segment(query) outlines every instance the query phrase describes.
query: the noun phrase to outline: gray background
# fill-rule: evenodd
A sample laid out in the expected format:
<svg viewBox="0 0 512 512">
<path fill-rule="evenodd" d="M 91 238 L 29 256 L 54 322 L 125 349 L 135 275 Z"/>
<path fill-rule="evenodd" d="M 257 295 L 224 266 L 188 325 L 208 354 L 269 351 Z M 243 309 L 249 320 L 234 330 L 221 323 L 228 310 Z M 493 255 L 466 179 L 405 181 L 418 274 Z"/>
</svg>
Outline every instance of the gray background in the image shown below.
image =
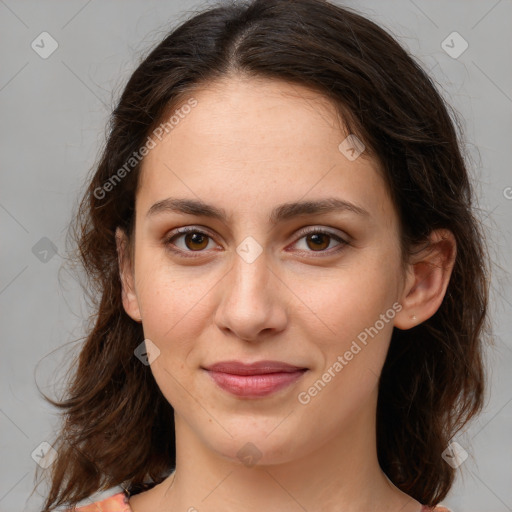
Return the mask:
<svg viewBox="0 0 512 512">
<path fill-rule="evenodd" d="M 42 501 L 37 492 L 27 501 L 33 488 L 35 463 L 30 454 L 45 440 L 52 440 L 58 417 L 40 397 L 36 386 L 53 397 L 80 336 L 89 310 L 78 285 L 62 267 L 64 261 L 66 228 L 85 178 L 96 159 L 105 134 L 107 117 L 125 82 L 143 54 L 169 30 L 205 3 L 178 1 L 26 1 L 0 0 L 0 48 L 1 168 L 0 213 L 2 245 L 0 272 L 0 303 L 2 334 L 0 425 L 0 512 L 37 511 Z M 457 483 L 444 503 L 456 512 L 512 512 L 512 374 L 509 370 L 512 362 L 511 268 L 512 174 L 510 169 L 512 121 L 512 69 L 510 65 L 512 1 L 367 0 L 346 2 L 392 32 L 434 76 L 447 100 L 456 108 L 464 120 L 465 142 L 485 225 L 489 231 L 493 269 L 492 314 L 497 343 L 487 354 L 490 382 L 485 411 L 457 440 L 470 455 L 457 471 Z M 468 42 L 468 49 L 456 59 L 447 54 L 440 43 L 455 30 Z M 59 43 L 56 51 L 43 60 L 30 45 L 45 30 Z"/>
</svg>

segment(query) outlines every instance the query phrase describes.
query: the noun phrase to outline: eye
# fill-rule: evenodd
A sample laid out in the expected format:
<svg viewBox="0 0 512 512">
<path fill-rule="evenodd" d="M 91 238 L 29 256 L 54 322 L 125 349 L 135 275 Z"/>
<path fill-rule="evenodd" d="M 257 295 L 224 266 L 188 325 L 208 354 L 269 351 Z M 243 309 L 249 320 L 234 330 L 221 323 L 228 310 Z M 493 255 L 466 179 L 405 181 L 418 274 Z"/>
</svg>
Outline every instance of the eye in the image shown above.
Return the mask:
<svg viewBox="0 0 512 512">
<path fill-rule="evenodd" d="M 190 253 L 202 253 L 206 249 L 211 249 L 210 242 L 213 242 L 213 238 L 207 233 L 192 226 L 175 229 L 164 241 L 164 246 L 173 252 L 186 257 L 196 257 Z M 305 252 L 335 253 L 345 248 L 343 247 L 350 244 L 340 236 L 324 229 L 317 228 L 300 230 L 298 235 L 303 235 L 292 245 L 296 245 L 304 239 L 305 245 L 298 251 Z M 330 247 L 333 240 L 338 242 L 338 247 L 331 251 L 332 247 Z M 180 239 L 182 243 L 175 243 Z"/>
<path fill-rule="evenodd" d="M 337 252 L 350 244 L 340 236 L 324 229 L 316 228 L 306 230 L 301 230 L 298 235 L 302 235 L 295 244 L 296 245 L 304 239 L 303 247 L 298 250 L 306 252 L 328 252 L 329 254 Z M 331 243 L 333 240 L 338 242 L 338 246 L 335 250 L 331 251 L 332 248 Z"/>
<path fill-rule="evenodd" d="M 168 237 L 164 240 L 164 244 L 168 249 L 181 255 L 189 256 L 185 253 L 201 252 L 205 249 L 211 248 L 208 243 L 213 240 L 211 236 L 205 232 L 194 227 L 184 227 L 176 230 Z M 182 245 L 175 243 L 175 241 L 181 239 L 182 239 Z"/>
</svg>

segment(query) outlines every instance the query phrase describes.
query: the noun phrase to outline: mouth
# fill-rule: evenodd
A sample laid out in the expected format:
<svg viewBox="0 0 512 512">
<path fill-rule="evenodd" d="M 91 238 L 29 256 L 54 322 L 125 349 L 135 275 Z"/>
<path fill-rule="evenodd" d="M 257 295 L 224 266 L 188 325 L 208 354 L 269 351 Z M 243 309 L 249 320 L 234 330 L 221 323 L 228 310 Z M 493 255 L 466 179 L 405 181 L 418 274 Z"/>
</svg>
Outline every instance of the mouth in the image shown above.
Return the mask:
<svg viewBox="0 0 512 512">
<path fill-rule="evenodd" d="M 251 398 L 258 398 L 270 395 L 291 385 L 299 380 L 308 369 L 277 361 L 262 361 L 250 364 L 246 364 L 238 361 L 225 361 L 203 368 L 217 385 L 222 389 L 238 397 Z"/>
</svg>

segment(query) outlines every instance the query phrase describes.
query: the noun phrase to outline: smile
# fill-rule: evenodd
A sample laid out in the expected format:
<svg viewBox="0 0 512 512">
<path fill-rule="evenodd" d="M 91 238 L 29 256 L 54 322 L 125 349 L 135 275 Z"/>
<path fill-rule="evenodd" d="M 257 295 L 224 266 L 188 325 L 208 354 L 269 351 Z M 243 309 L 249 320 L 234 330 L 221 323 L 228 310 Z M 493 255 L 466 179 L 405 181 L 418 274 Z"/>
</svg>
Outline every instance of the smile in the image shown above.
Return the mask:
<svg viewBox="0 0 512 512">
<path fill-rule="evenodd" d="M 205 369 L 208 374 L 217 385 L 224 390 L 236 396 L 247 398 L 258 398 L 270 395 L 291 385 L 300 379 L 308 369 L 277 362 L 264 361 L 247 365 L 234 361 L 230 362 L 218 363 Z"/>
</svg>

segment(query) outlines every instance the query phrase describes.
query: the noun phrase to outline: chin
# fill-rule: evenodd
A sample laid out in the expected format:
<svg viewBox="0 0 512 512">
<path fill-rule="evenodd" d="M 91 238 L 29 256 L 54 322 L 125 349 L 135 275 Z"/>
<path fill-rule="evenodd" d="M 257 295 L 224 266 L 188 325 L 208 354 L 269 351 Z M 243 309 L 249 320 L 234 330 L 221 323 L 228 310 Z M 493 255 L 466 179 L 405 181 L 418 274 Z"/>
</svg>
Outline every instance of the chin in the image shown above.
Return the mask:
<svg viewBox="0 0 512 512">
<path fill-rule="evenodd" d="M 214 451 L 223 457 L 247 467 L 284 464 L 294 460 L 306 454 L 308 443 L 304 444 L 304 454 L 297 442 L 297 436 L 284 430 L 279 435 L 275 428 L 283 418 L 281 418 L 274 422 L 271 429 L 255 429 L 251 431 L 246 428 L 241 428 L 239 432 L 227 428 L 233 437 L 228 435 L 212 438 L 210 432 L 205 434 L 210 436 L 204 442 Z"/>
</svg>

